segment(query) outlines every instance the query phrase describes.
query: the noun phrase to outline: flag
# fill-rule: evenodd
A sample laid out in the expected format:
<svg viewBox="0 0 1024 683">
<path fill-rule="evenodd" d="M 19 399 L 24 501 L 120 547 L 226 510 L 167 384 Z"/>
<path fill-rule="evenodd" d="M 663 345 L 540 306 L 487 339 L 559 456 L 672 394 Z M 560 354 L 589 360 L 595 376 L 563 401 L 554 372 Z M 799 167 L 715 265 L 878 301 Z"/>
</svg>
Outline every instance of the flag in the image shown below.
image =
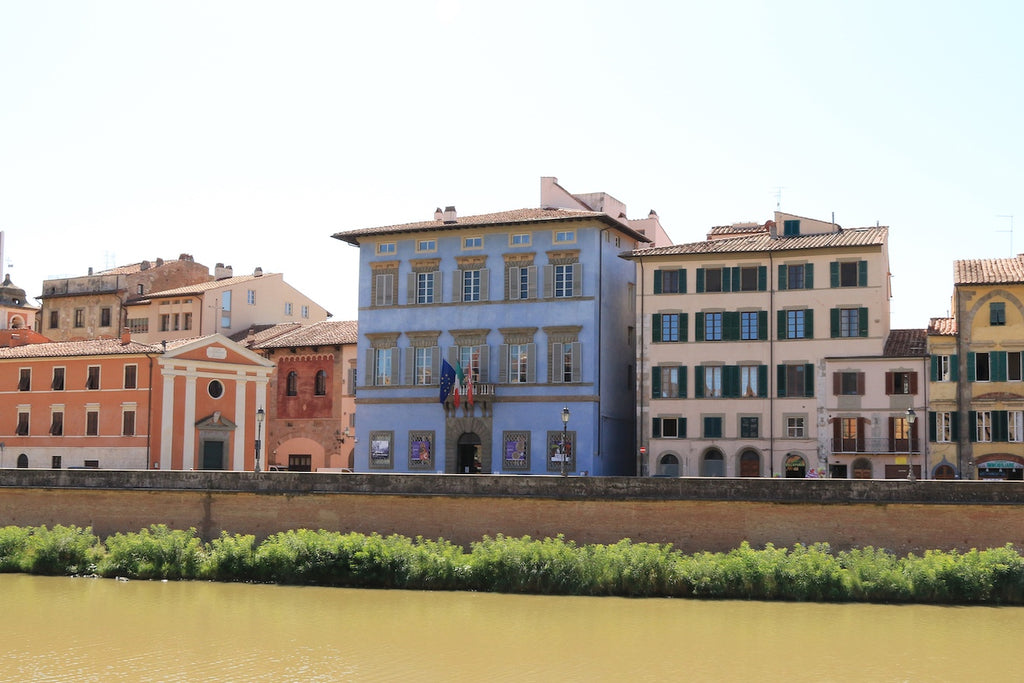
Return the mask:
<svg viewBox="0 0 1024 683">
<path fill-rule="evenodd" d="M 456 378 L 456 374 L 455 370 L 446 359 L 443 359 L 440 377 L 440 403 L 444 403 L 451 392 Z"/>
<path fill-rule="evenodd" d="M 455 372 L 458 380 L 458 384 L 461 386 L 465 385 L 465 374 L 460 362 L 457 359 L 455 367 Z"/>
<path fill-rule="evenodd" d="M 466 392 L 466 396 L 468 406 L 473 406 L 474 402 L 472 377 L 472 373 L 467 377 Z"/>
<path fill-rule="evenodd" d="M 453 400 L 453 404 L 457 409 L 460 405 L 460 390 L 458 384 L 456 384 L 454 389 Z"/>
</svg>

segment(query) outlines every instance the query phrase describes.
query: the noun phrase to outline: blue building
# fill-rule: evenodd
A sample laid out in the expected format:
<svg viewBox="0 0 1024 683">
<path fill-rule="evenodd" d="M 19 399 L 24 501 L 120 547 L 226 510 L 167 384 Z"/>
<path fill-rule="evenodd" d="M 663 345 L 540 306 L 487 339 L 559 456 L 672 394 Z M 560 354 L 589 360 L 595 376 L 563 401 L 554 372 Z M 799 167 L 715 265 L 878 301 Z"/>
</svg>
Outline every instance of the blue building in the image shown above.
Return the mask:
<svg viewBox="0 0 1024 683">
<path fill-rule="evenodd" d="M 405 472 L 558 474 L 627 475 L 635 472 L 635 265 L 618 256 L 648 243 L 668 241 L 653 210 L 647 219 L 629 221 L 623 204 L 606 194 L 571 195 L 552 178 L 541 178 L 541 207 L 459 218 L 453 206 L 435 213 L 433 220 L 340 232 L 333 237 L 360 248 L 356 444 L 353 464 L 357 472 Z M 445 362 L 460 373 L 450 393 L 441 403 L 440 378 Z"/>
</svg>

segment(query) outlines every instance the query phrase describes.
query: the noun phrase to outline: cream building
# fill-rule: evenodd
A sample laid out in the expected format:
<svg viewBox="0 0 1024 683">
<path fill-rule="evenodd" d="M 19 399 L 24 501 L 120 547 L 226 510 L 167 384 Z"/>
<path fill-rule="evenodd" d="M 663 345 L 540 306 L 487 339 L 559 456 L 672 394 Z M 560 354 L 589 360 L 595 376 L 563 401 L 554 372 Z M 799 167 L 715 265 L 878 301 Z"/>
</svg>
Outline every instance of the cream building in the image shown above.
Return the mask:
<svg viewBox="0 0 1024 683">
<path fill-rule="evenodd" d="M 776 212 L 775 219 L 764 224 L 740 224 L 713 228 L 702 242 L 635 250 L 625 257 L 636 261 L 641 291 L 638 307 L 638 436 L 640 467 L 642 474 L 673 476 L 826 476 L 829 453 L 820 447 L 831 429 L 826 397 L 830 388 L 825 359 L 836 356 L 881 356 L 889 331 L 890 277 L 886 227 L 844 229 L 835 224 Z"/>
</svg>

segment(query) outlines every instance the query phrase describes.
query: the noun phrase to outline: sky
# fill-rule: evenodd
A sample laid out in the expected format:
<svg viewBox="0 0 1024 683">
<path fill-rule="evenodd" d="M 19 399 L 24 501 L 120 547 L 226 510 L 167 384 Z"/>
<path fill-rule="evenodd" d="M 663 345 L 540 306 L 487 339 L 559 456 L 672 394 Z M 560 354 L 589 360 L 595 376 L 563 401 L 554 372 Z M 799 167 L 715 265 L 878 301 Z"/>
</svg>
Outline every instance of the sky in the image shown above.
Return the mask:
<svg viewBox="0 0 1024 683">
<path fill-rule="evenodd" d="M 0 0 L 0 229 L 5 233 L 4 272 L 31 296 L 41 293 L 43 280 L 186 253 L 204 265 L 231 264 L 235 274 L 274 272 L 342 320 L 356 319 L 357 249 L 330 237 L 339 231 L 432 219 L 434 208 L 454 205 L 460 215 L 538 206 L 540 176 L 555 176 L 570 193 L 606 192 L 627 204 L 629 218 L 643 218 L 654 208 L 673 242 L 700 241 L 711 226 L 772 219 L 775 209 L 853 227 L 889 225 L 893 328 L 925 327 L 931 317 L 948 316 L 955 259 L 1008 257 L 1024 250 L 1024 134 L 1024 52 L 1018 35 L 1024 6 L 1009 2 L 824 1 L 608 2 L 519 0 L 509 3 L 439 0 L 351 2 Z"/>
</svg>

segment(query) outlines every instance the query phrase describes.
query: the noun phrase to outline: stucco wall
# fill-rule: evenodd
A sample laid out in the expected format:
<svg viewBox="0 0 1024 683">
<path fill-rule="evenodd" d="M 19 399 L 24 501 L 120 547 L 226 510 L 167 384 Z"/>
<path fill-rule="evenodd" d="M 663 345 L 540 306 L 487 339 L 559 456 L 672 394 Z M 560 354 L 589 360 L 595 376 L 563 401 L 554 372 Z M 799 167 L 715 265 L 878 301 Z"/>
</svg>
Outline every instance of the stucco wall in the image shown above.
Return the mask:
<svg viewBox="0 0 1024 683">
<path fill-rule="evenodd" d="M 255 534 L 260 539 L 281 530 L 308 528 L 445 538 L 464 545 L 487 535 L 546 537 L 560 533 L 580 543 L 611 543 L 627 537 L 637 541 L 672 543 L 684 552 L 729 550 L 745 539 L 754 545 L 829 542 L 834 549 L 871 545 L 900 552 L 1024 544 L 1024 482 L 923 482 L 838 480 L 576 478 L 517 476 L 398 475 L 218 472 L 0 470 L 0 525 L 72 524 L 92 527 L 100 537 L 161 522 L 175 528 L 195 527 L 207 539 L 224 531 Z"/>
</svg>

